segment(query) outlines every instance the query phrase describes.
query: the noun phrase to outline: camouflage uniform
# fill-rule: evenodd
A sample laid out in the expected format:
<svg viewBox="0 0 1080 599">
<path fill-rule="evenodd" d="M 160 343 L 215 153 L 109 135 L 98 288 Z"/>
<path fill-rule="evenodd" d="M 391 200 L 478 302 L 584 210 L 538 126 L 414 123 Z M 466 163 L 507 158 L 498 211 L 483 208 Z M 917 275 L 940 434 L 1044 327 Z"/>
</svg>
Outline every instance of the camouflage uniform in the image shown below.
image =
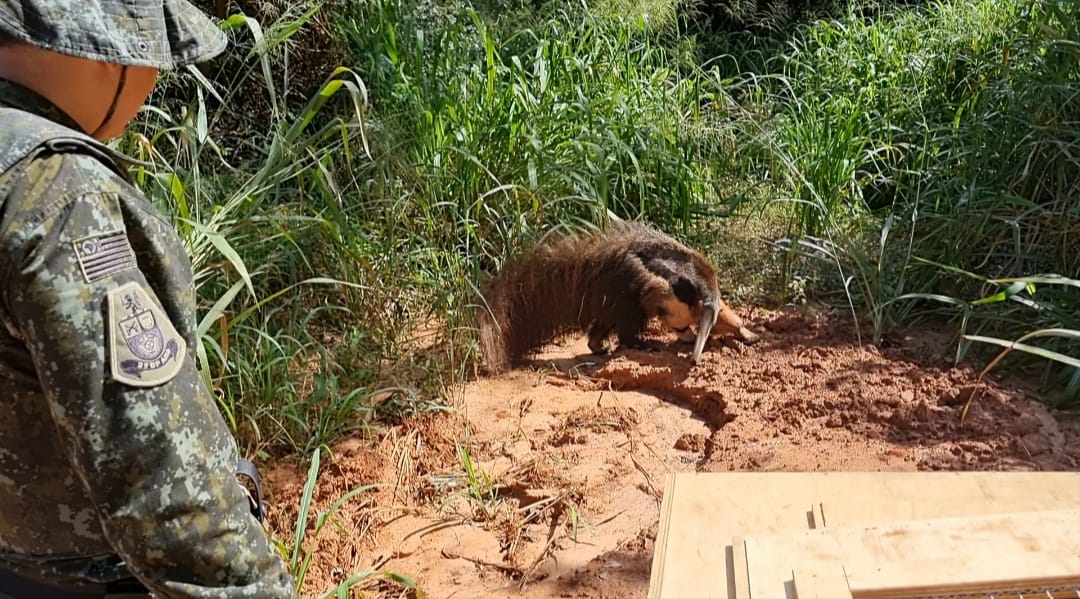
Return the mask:
<svg viewBox="0 0 1080 599">
<path fill-rule="evenodd" d="M 196 317 L 191 264 L 178 234 L 128 181 L 111 150 L 78 132 L 78 126 L 45 99 L 11 82 L 0 82 L 0 378 L 0 567 L 37 580 L 73 586 L 136 577 L 159 598 L 295 597 L 294 583 L 250 509 L 247 496 L 234 476 L 238 449 L 196 369 Z M 224 36 L 196 8 L 176 0 L 155 3 L 109 0 L 0 0 L 0 28 L 10 35 L 56 51 L 106 61 L 168 68 L 213 56 L 224 48 Z"/>
</svg>

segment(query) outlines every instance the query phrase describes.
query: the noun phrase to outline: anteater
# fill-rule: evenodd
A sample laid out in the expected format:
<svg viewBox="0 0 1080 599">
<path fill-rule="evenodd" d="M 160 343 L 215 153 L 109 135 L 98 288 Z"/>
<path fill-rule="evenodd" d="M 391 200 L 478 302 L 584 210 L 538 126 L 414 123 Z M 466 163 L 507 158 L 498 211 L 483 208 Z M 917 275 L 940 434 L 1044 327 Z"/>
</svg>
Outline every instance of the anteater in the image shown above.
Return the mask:
<svg viewBox="0 0 1080 599">
<path fill-rule="evenodd" d="M 560 234 L 538 244 L 529 251 L 513 259 L 482 286 L 479 313 L 480 337 L 488 368 L 496 373 L 517 365 L 530 353 L 565 333 L 588 332 L 588 346 L 595 355 L 609 352 L 605 339 L 614 331 L 621 347 L 641 347 L 640 336 L 651 318 L 657 317 L 684 341 L 694 340 L 691 362 L 697 364 L 711 332 L 732 334 L 748 345 L 759 339 L 719 297 L 716 270 L 704 256 L 663 233 L 639 222 L 613 220 L 605 229 L 579 234 Z M 689 327 L 697 325 L 696 338 Z"/>
</svg>

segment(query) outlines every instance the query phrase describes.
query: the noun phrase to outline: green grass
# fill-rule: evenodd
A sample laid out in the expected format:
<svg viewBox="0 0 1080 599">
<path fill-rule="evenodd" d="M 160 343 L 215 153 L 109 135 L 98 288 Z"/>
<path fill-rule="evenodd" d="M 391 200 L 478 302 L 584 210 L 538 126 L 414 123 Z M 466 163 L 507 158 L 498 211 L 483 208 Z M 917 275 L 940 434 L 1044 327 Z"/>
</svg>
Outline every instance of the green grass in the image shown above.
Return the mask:
<svg viewBox="0 0 1080 599">
<path fill-rule="evenodd" d="M 202 370 L 245 449 L 263 455 L 304 452 L 348 433 L 447 404 L 452 384 L 467 378 L 478 360 L 471 316 L 476 283 L 528 240 L 554 227 L 599 223 L 610 215 L 645 219 L 706 249 L 727 274 L 724 291 L 734 298 L 776 304 L 807 295 L 842 301 L 870 330 L 870 342 L 926 313 L 954 319 L 960 333 L 976 335 L 956 348 L 959 357 L 986 337 L 1015 338 L 1037 329 L 1078 329 L 1075 288 L 1062 283 L 1010 286 L 1016 277 L 1080 274 L 1079 205 L 1076 3 L 977 0 L 935 3 L 862 17 L 856 5 L 842 18 L 809 22 L 786 38 L 759 38 L 750 43 L 741 32 L 679 30 L 680 2 L 504 5 L 458 0 L 365 0 L 325 16 L 350 52 L 347 65 L 325 65 L 326 84 L 289 103 L 288 38 L 317 13 L 304 4 L 264 27 L 250 19 L 231 18 L 235 48 L 211 87 L 169 83 L 125 141 L 127 149 L 156 165 L 137 172 L 139 183 L 172 215 L 191 249 L 203 313 Z M 230 119 L 231 100 L 263 96 L 266 119 Z M 1064 362 L 1046 381 L 1076 400 L 1076 369 Z M 1075 338 L 1041 338 L 1046 350 L 1068 355 Z M 215 123 L 265 122 L 261 131 L 215 130 Z M 429 324 L 437 334 L 435 343 L 419 347 L 409 336 Z M 722 56 L 700 56 L 703 47 L 730 49 Z"/>
<path fill-rule="evenodd" d="M 688 221 L 709 187 L 714 154 L 709 144 L 723 142 L 723 137 L 706 131 L 697 106 L 705 93 L 685 71 L 694 69 L 685 56 L 658 42 L 646 20 L 623 21 L 567 13 L 520 29 L 489 21 L 465 5 L 437 11 L 430 5 L 380 0 L 354 4 L 342 28 L 356 59 L 354 64 L 379 100 L 378 113 L 393 144 L 382 156 L 394 166 L 394 211 L 409 221 L 410 231 L 424 235 L 426 246 L 456 247 L 470 260 L 481 254 L 498 260 L 522 236 L 537 228 L 576 219 L 594 221 L 610 211 L 622 215 L 644 215 L 657 221 Z"/>
<path fill-rule="evenodd" d="M 980 331 L 1014 337 L 1036 328 L 1059 327 L 1076 330 L 1078 313 L 1071 281 L 1039 280 L 1040 285 L 1010 287 L 1011 279 L 1049 274 L 1072 276 L 1080 274 L 1080 206 L 1074 201 L 1080 191 L 1080 107 L 1078 6 L 1074 3 L 982 2 L 935 3 L 926 9 L 868 21 L 855 18 L 816 24 L 791 43 L 792 50 L 779 59 L 776 116 L 754 136 L 770 170 L 780 174 L 798 215 L 796 231 L 850 283 L 841 286 L 856 311 L 869 315 L 877 339 L 885 329 L 906 323 L 919 301 L 942 304 L 958 318 L 962 334 Z M 1078 399 L 1075 366 L 1067 365 L 1046 380 L 1057 385 L 1068 379 L 1064 401 Z M 1061 351 L 1075 350 L 1075 339 L 1066 335 L 1049 344 Z"/>
</svg>

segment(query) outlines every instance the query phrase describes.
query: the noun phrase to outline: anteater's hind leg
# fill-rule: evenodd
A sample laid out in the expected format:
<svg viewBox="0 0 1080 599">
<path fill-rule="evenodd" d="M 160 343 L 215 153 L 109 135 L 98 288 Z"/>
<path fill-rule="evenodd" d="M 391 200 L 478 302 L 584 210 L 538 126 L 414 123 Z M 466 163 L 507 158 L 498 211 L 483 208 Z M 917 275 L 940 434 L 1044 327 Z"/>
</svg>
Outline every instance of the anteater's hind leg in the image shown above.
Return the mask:
<svg viewBox="0 0 1080 599">
<path fill-rule="evenodd" d="M 588 345 L 593 354 L 598 355 L 609 353 L 605 341 L 614 328 L 610 322 L 603 319 L 599 319 L 590 326 L 588 333 L 589 338 Z"/>
<path fill-rule="evenodd" d="M 606 343 L 608 336 L 614 331 L 618 337 L 618 348 L 641 348 L 643 344 L 640 339 L 640 333 L 644 330 L 645 314 L 638 304 L 623 299 L 613 302 L 608 299 L 601 315 L 595 319 L 588 329 L 588 347 L 595 354 L 605 354 L 611 351 Z"/>
</svg>

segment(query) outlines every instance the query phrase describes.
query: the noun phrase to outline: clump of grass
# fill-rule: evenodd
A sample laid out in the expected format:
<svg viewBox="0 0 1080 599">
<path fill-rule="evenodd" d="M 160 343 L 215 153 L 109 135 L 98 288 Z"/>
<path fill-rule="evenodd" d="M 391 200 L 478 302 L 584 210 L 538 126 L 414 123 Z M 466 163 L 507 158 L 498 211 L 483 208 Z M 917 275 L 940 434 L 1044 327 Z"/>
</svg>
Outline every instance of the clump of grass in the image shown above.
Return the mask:
<svg viewBox="0 0 1080 599">
<path fill-rule="evenodd" d="M 1069 286 L 1044 288 L 1038 301 L 1026 294 L 1022 279 L 1046 282 L 1045 273 L 1080 273 L 1080 214 L 1074 200 L 1080 190 L 1080 102 L 1077 70 L 1078 9 L 1075 3 L 1017 0 L 1009 2 L 946 2 L 871 20 L 852 14 L 846 19 L 820 22 L 804 29 L 779 60 L 779 74 L 761 81 L 775 110 L 770 120 L 743 121 L 753 138 L 755 163 L 777 179 L 793 207 L 792 230 L 784 246 L 791 257 L 799 247 L 830 262 L 839 276 L 835 283 L 857 314 L 869 316 L 875 337 L 918 314 L 962 307 L 945 315 L 959 318 L 962 335 L 974 329 L 1012 337 L 1032 328 L 1076 328 L 1076 303 Z M 1078 400 L 1075 369 L 1065 361 L 1056 382 L 1069 381 L 1065 393 Z M 1062 335 L 1058 350 L 1075 342 L 1074 336 Z"/>
<path fill-rule="evenodd" d="M 425 3 L 415 6 L 392 0 L 355 4 L 343 28 L 353 50 L 354 62 L 380 100 L 378 114 L 397 144 L 390 152 L 395 171 L 396 208 L 429 243 L 441 248 L 455 248 L 467 256 L 503 256 L 530 228 L 580 220 L 597 221 L 609 211 L 622 216 L 643 215 L 660 222 L 688 221 L 707 196 L 711 163 L 718 158 L 710 146 L 721 134 L 705 130 L 696 104 L 703 93 L 691 63 L 656 40 L 650 21 L 599 17 L 587 12 L 568 12 L 517 28 L 493 25 L 467 6 Z"/>
<path fill-rule="evenodd" d="M 364 131 L 367 97 L 363 81 L 346 68 L 328 70 L 324 85 L 303 105 L 278 104 L 262 135 L 249 148 L 258 158 L 231 165 L 210 124 L 230 107 L 214 83 L 193 75 L 165 82 L 164 97 L 175 82 L 196 85 L 194 97 L 187 105 L 151 105 L 120 143 L 147 164 L 134 169 L 134 179 L 157 205 L 170 214 L 191 255 L 200 314 L 198 356 L 205 384 L 216 393 L 225 418 L 242 444 L 256 453 L 308 449 L 369 421 L 366 399 L 378 392 L 376 368 L 352 369 L 346 378 L 325 359 L 306 372 L 297 370 L 297 364 L 312 365 L 312 356 L 324 356 L 318 323 L 330 309 L 342 313 L 366 311 L 383 297 L 372 291 L 363 266 L 339 260 L 346 242 L 341 207 L 360 179 L 349 177 L 347 165 L 370 165 Z M 270 98 L 281 95 L 269 73 L 270 53 L 282 41 L 268 39 L 259 23 L 238 14 L 223 23 L 232 34 L 250 33 L 255 43 L 247 80 L 233 81 L 241 94 L 246 85 L 266 85 Z M 387 344 L 374 330 L 363 350 L 380 356 Z M 285 36 L 295 30 L 274 26 L 269 30 Z"/>
<path fill-rule="evenodd" d="M 724 102 L 725 89 L 707 85 L 687 48 L 672 37 L 672 29 L 641 14 L 637 19 L 596 15 L 582 8 L 550 8 L 521 24 L 495 18 L 461 2 L 403 3 L 397 0 L 353 3 L 339 26 L 352 51 L 352 63 L 377 99 L 374 116 L 378 132 L 372 135 L 376 163 L 369 193 L 357 199 L 355 209 L 368 215 L 362 234 L 381 246 L 399 247 L 403 262 L 393 284 L 421 290 L 431 314 L 443 322 L 444 353 L 441 384 L 465 377 L 478 358 L 471 317 L 476 283 L 524 243 L 552 227 L 600 223 L 610 215 L 643 217 L 670 229 L 691 224 L 730 202 L 720 183 L 727 167 L 725 157 L 735 144 L 730 128 L 706 119 L 702 105 Z"/>
<path fill-rule="evenodd" d="M 313 536 L 318 536 L 325 526 L 332 521 L 336 514 L 347 502 L 360 495 L 378 488 L 379 484 L 366 484 L 355 487 L 335 500 L 332 504 L 312 517 L 315 489 L 319 478 L 323 447 L 315 447 L 310 456 L 310 464 L 305 484 L 300 496 L 291 544 L 278 538 L 272 540 L 273 545 L 283 559 L 295 581 L 297 592 L 303 591 L 311 561 L 316 555 L 304 549 L 304 540 Z M 382 570 L 377 566 L 360 571 L 347 573 L 344 579 L 336 585 L 321 591 L 318 599 L 342 598 L 350 597 L 353 590 L 358 590 L 378 579 L 385 579 L 413 591 L 417 597 L 424 597 L 414 582 L 408 577 L 390 570 Z"/>
</svg>

